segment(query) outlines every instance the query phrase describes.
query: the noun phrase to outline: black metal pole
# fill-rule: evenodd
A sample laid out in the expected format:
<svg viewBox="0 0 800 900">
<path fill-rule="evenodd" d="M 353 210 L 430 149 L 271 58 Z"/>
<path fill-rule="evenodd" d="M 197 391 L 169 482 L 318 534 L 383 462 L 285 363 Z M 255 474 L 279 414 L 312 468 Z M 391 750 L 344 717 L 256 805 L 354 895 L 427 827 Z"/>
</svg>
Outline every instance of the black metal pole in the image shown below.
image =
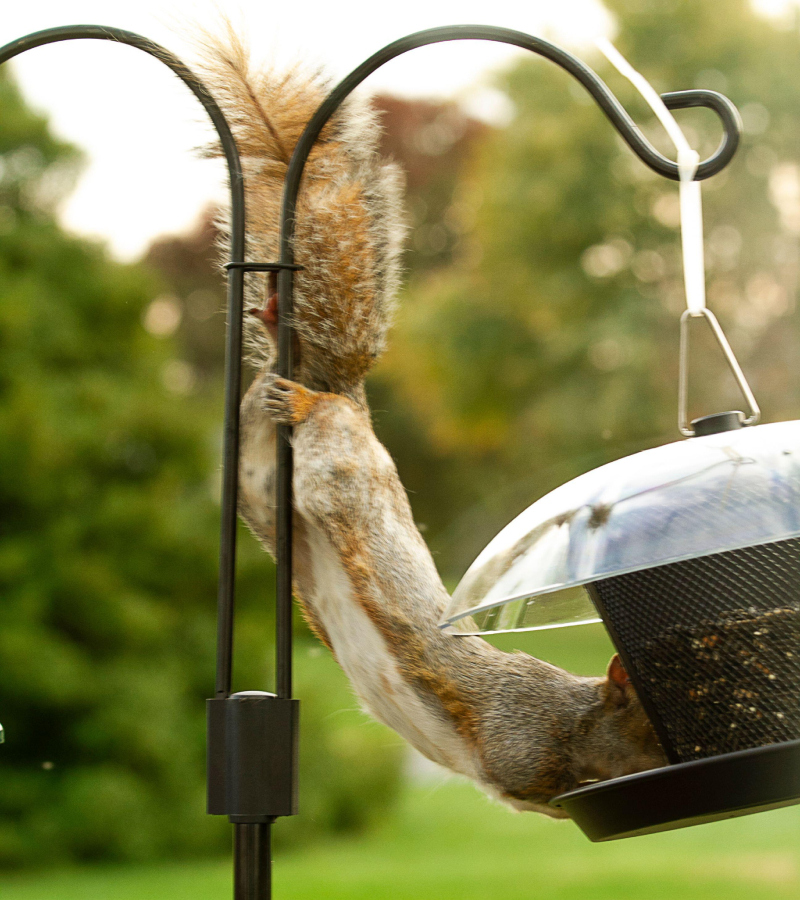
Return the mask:
<svg viewBox="0 0 800 900">
<path fill-rule="evenodd" d="M 271 822 L 251 824 L 234 824 L 234 900 L 270 900 L 272 895 L 271 886 Z"/>
<path fill-rule="evenodd" d="M 293 506 L 292 491 L 293 449 L 291 440 L 292 430 L 290 426 L 278 425 L 277 430 L 277 480 L 276 484 L 277 518 L 276 525 L 277 575 L 276 598 L 276 690 L 278 697 L 285 698 L 291 697 L 292 685 L 292 569 Z M 277 281 L 279 296 L 285 299 L 279 309 L 278 371 L 283 377 L 291 379 L 293 375 L 293 342 L 291 338 L 291 325 L 294 271 L 288 267 L 279 272 Z"/>
<path fill-rule="evenodd" d="M 81 39 L 105 40 L 132 46 L 149 54 L 169 67 L 187 86 L 202 104 L 212 121 L 224 152 L 229 174 L 231 205 L 230 265 L 228 267 L 224 410 L 223 479 L 221 507 L 221 528 L 218 603 L 216 679 L 215 691 L 217 699 L 227 701 L 231 688 L 232 668 L 236 545 L 239 438 L 239 408 L 241 385 L 241 365 L 245 228 L 245 204 L 242 171 L 237 147 L 227 122 L 217 103 L 200 80 L 170 51 L 142 36 L 122 29 L 95 25 L 76 25 L 43 30 L 11 42 L 0 48 L 0 64 L 30 49 L 57 42 Z M 235 900 L 261 900 L 270 896 L 270 821 L 265 823 L 234 825 L 235 856 L 234 861 Z M 217 765 L 216 778 L 224 780 L 224 766 Z M 225 752 L 225 741 L 217 741 Z M 213 780 L 210 765 L 209 782 Z"/>
</svg>

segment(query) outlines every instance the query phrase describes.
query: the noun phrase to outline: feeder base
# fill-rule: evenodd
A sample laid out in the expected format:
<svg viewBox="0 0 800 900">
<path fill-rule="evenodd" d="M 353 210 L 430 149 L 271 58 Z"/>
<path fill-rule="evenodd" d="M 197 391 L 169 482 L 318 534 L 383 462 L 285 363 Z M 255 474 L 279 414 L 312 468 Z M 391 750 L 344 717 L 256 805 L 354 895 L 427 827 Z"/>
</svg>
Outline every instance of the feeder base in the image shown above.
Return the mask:
<svg viewBox="0 0 800 900">
<path fill-rule="evenodd" d="M 664 767 L 595 784 L 560 795 L 551 801 L 551 805 L 565 810 L 591 841 L 599 842 L 665 831 L 778 808 L 800 803 L 800 739 Z"/>
</svg>

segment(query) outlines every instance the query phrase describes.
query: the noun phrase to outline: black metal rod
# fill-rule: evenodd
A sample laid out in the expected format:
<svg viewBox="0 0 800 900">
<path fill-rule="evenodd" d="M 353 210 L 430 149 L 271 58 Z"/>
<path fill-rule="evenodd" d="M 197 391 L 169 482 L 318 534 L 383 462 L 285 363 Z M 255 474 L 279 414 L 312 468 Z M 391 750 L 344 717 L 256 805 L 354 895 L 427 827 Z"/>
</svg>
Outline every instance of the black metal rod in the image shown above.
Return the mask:
<svg viewBox="0 0 800 900">
<path fill-rule="evenodd" d="M 426 45 L 457 40 L 486 40 L 510 44 L 528 50 L 551 60 L 571 74 L 585 87 L 632 150 L 650 168 L 668 178 L 679 181 L 678 165 L 658 152 L 647 140 L 616 98 L 596 73 L 577 58 L 547 41 L 513 30 L 490 26 L 458 25 L 431 29 L 411 34 L 388 45 L 363 62 L 337 85 L 319 107 L 303 132 L 292 155 L 285 180 L 281 220 L 280 263 L 288 268 L 278 277 L 278 374 L 291 379 L 292 369 L 293 273 L 287 269 L 294 265 L 294 233 L 296 204 L 304 168 L 311 150 L 328 120 L 352 91 L 378 68 L 401 54 Z M 292 592 L 291 577 L 292 495 L 291 488 L 293 464 L 290 427 L 278 426 L 277 468 L 278 513 L 277 522 L 277 556 L 278 574 L 276 607 L 277 639 L 276 669 L 279 696 L 291 696 L 281 692 L 281 687 L 291 692 L 291 634 Z M 704 89 L 662 94 L 666 106 L 672 109 L 702 106 L 715 111 L 722 122 L 723 136 L 720 145 L 712 156 L 698 165 L 694 180 L 702 180 L 720 171 L 732 158 L 738 146 L 742 122 L 735 106 L 721 94 Z"/>
<path fill-rule="evenodd" d="M 491 26 L 461 25 L 436 28 L 411 34 L 388 45 L 366 60 L 341 81 L 322 103 L 308 124 L 296 146 L 286 175 L 282 224 L 281 261 L 290 247 L 294 224 L 293 218 L 299 184 L 307 158 L 323 127 L 348 95 L 371 74 L 387 62 L 411 50 L 431 44 L 459 40 L 485 40 L 513 45 L 549 59 L 571 74 L 585 87 L 635 154 L 654 171 L 673 180 L 680 180 L 678 165 L 658 152 L 644 136 L 614 95 L 596 73 L 573 55 L 549 42 L 518 31 Z M 727 165 L 737 149 L 741 130 L 741 121 L 736 107 L 722 94 L 706 89 L 667 93 L 661 97 L 670 109 L 704 106 L 716 112 L 722 121 L 723 129 L 722 141 L 713 155 L 698 165 L 694 180 L 702 180 L 715 174 Z"/>
<path fill-rule="evenodd" d="M 234 900 L 271 900 L 271 823 L 255 823 L 253 824 L 234 824 Z"/>
<path fill-rule="evenodd" d="M 239 407 L 241 387 L 241 371 L 245 229 L 245 203 L 242 171 L 238 150 L 224 115 L 205 86 L 180 59 L 165 48 L 142 36 L 119 28 L 94 25 L 75 25 L 42 30 L 11 42 L 0 48 L 0 64 L 30 49 L 53 43 L 78 39 L 106 40 L 128 45 L 148 53 L 166 65 L 192 92 L 207 112 L 215 128 L 225 155 L 229 175 L 231 202 L 230 266 L 228 272 L 224 407 L 223 481 L 221 507 L 220 568 L 218 598 L 216 696 L 227 697 L 231 690 L 235 577 L 239 442 Z"/>
<path fill-rule="evenodd" d="M 276 590 L 276 693 L 279 698 L 290 698 L 292 694 L 292 621 L 293 499 L 292 493 L 293 449 L 291 440 L 292 430 L 290 426 L 278 425 L 277 430 L 277 448 L 276 501 L 277 505 L 276 544 L 277 577 Z M 285 302 L 282 307 L 279 298 L 279 332 L 277 365 L 279 374 L 290 380 L 293 376 L 293 358 L 291 334 L 291 314 L 294 273 L 293 269 L 287 267 L 277 274 L 278 297 L 289 298 L 288 310 Z"/>
</svg>

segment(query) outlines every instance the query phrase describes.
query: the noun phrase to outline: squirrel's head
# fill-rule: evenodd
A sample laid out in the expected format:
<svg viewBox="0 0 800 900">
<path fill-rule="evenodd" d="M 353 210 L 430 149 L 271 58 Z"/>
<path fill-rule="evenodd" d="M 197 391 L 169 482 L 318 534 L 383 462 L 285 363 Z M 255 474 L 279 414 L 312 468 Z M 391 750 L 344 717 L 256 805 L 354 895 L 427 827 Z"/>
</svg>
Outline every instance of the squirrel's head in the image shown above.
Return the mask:
<svg viewBox="0 0 800 900">
<path fill-rule="evenodd" d="M 573 759 L 576 779 L 580 783 L 615 778 L 665 765 L 667 761 L 652 725 L 641 704 L 619 656 L 615 655 L 611 660 L 605 677 L 596 683 L 596 698 L 582 718 L 576 731 Z"/>
</svg>

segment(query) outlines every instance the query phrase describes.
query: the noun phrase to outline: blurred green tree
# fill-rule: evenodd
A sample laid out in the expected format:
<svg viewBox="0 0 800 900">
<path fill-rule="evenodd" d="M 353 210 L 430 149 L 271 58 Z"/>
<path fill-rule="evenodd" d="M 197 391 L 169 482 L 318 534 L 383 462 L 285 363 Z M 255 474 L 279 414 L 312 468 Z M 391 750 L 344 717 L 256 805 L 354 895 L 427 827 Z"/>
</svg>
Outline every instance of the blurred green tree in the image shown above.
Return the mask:
<svg viewBox="0 0 800 900">
<path fill-rule="evenodd" d="M 514 109 L 513 120 L 477 144 L 443 223 L 452 229 L 454 263 L 448 270 L 412 271 L 388 353 L 371 384 L 378 429 L 397 459 L 416 511 L 446 577 L 458 576 L 499 528 L 539 495 L 580 472 L 644 447 L 676 439 L 678 319 L 683 303 L 676 185 L 652 173 L 630 152 L 580 85 L 546 60 L 522 58 L 496 79 Z M 608 0 L 617 22 L 619 48 L 661 91 L 705 87 L 725 91 L 743 112 L 745 131 L 741 149 L 729 169 L 704 184 L 709 299 L 746 368 L 768 420 L 794 414 L 795 396 L 788 383 L 799 348 L 796 316 L 800 223 L 800 83 L 796 77 L 799 31 L 760 17 L 746 0 L 731 0 L 722 11 L 714 0 Z M 694 416 L 739 406 L 742 402 L 718 353 L 700 328 L 693 331 L 692 410 Z M 598 54 L 588 57 L 663 153 L 675 154 L 641 98 Z M 677 114 L 703 157 L 711 153 L 719 139 L 719 127 L 712 113 L 696 109 Z"/>
<path fill-rule="evenodd" d="M 0 81 L 0 347 L 0 502 L 4 511 L 0 525 L 0 708 L 7 736 L 0 760 L 0 864 L 19 864 L 39 858 L 144 857 L 163 850 L 204 849 L 219 842 L 217 823 L 200 819 L 204 762 L 201 695 L 207 693 L 212 660 L 216 513 L 210 477 L 216 459 L 207 414 L 190 398 L 164 388 L 176 376 L 169 346 L 141 326 L 155 284 L 143 269 L 111 262 L 101 247 L 64 235 L 53 215 L 76 170 L 77 153 L 51 136 L 44 120 L 27 109 L 6 73 Z"/>
</svg>

